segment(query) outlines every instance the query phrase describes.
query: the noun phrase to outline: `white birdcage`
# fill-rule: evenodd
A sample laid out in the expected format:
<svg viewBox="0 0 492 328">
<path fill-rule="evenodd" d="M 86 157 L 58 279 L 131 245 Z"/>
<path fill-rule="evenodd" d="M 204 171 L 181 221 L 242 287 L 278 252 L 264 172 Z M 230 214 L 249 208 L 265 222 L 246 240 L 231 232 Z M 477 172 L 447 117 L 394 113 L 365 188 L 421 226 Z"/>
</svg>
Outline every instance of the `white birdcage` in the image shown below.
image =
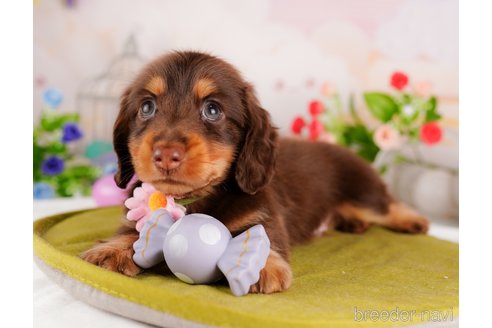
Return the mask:
<svg viewBox="0 0 492 328">
<path fill-rule="evenodd" d="M 80 124 L 84 133 L 83 144 L 84 147 L 94 142 L 112 143 L 112 129 L 119 110 L 119 100 L 121 95 L 125 88 L 133 78 L 138 70 L 142 67 L 144 61 L 138 53 L 136 42 L 133 35 L 126 40 L 124 45 L 123 52 L 113 60 L 108 70 L 104 73 L 95 78 L 83 83 L 77 95 L 77 100 L 76 104 L 77 110 L 80 115 Z"/>
</svg>

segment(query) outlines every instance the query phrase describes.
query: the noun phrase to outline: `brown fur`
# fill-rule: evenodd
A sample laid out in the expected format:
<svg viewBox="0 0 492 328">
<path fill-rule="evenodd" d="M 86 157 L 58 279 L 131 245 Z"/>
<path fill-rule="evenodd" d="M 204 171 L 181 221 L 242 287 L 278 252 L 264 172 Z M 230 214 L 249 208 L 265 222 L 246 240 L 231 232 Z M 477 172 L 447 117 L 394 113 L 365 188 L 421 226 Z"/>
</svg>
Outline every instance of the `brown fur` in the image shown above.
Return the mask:
<svg viewBox="0 0 492 328">
<path fill-rule="evenodd" d="M 122 96 L 121 109 L 114 128 L 114 146 L 119 159 L 119 169 L 115 179 L 119 186 L 125 187 L 135 172 L 141 181 L 152 183 L 161 192 L 179 197 L 202 197 L 187 207 L 188 213 L 198 212 L 214 216 L 225 224 L 235 236 L 254 224 L 263 224 L 271 242 L 271 251 L 266 266 L 261 272 L 259 282 L 251 287 L 251 292 L 271 293 L 287 289 L 293 280 L 288 262 L 290 246 L 305 242 L 322 233 L 321 227 L 331 226 L 341 230 L 360 233 L 375 223 L 400 232 L 421 233 L 428 231 L 428 223 L 426 219 L 393 199 L 377 174 L 366 162 L 349 151 L 335 145 L 278 138 L 276 129 L 272 126 L 268 112 L 260 106 L 253 89 L 232 66 L 217 58 L 197 52 L 177 52 L 159 58 L 147 66 Z M 82 255 L 87 261 L 131 276 L 139 272 L 131 258 L 131 246 L 138 235 L 131 224 L 109 241 L 96 246 Z M 164 170 L 153 163 L 152 155 L 156 145 L 160 147 L 180 147 L 186 150 L 176 169 Z M 223 114 L 216 122 L 204 118 L 202 110 L 211 101 L 217 103 Z M 158 109 L 151 119 L 142 119 L 139 110 L 142 102 L 151 97 Z M 160 74 L 167 91 L 160 95 L 147 93 L 146 86 L 155 84 L 156 74 Z"/>
<path fill-rule="evenodd" d="M 134 242 L 138 239 L 138 233 L 131 233 L 129 234 L 121 234 L 115 236 L 109 240 L 100 242 L 99 244 L 81 254 L 81 257 L 87 261 L 112 271 L 120 272 L 128 276 L 134 276 L 143 271 L 133 261 L 132 259 L 134 252 L 132 247 Z"/>
</svg>

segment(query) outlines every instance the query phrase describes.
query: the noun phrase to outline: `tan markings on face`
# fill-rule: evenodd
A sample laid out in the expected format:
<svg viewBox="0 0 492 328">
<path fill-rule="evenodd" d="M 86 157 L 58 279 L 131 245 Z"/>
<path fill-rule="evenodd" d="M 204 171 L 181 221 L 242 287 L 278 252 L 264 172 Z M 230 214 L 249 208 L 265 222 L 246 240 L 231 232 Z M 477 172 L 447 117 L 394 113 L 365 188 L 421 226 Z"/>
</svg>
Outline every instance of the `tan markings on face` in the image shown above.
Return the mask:
<svg viewBox="0 0 492 328">
<path fill-rule="evenodd" d="M 228 168 L 234 157 L 234 151 L 232 147 L 224 144 L 209 141 L 204 137 L 191 133 L 188 137 L 188 143 L 186 149 L 186 153 L 181 165 L 169 176 L 178 183 L 170 183 L 163 181 L 156 182 L 155 187 L 167 194 L 180 195 L 186 194 L 192 192 L 205 193 L 210 191 L 211 187 L 221 182 L 225 177 Z M 153 182 L 166 178 L 162 174 L 155 166 L 153 160 L 153 141 L 155 134 L 150 132 L 142 137 L 141 141 L 131 141 L 129 147 L 133 162 L 135 171 L 140 179 L 145 182 Z"/>
<path fill-rule="evenodd" d="M 204 78 L 199 80 L 195 83 L 195 84 L 193 88 L 193 92 L 196 97 L 202 99 L 217 91 L 217 87 L 212 79 Z"/>
<path fill-rule="evenodd" d="M 207 184 L 213 181 L 217 182 L 223 178 L 234 157 L 234 152 L 231 146 L 209 141 L 205 138 L 196 134 L 190 134 L 185 161 L 180 169 L 179 176 L 186 180 L 186 181 L 195 182 L 199 185 Z"/>
<path fill-rule="evenodd" d="M 163 94 L 165 90 L 165 83 L 164 79 L 160 76 L 155 76 L 146 84 L 145 89 L 157 96 Z"/>
<path fill-rule="evenodd" d="M 130 141 L 129 146 L 130 153 L 132 158 L 132 162 L 134 166 L 135 171 L 138 177 L 143 181 L 148 181 L 155 173 L 155 169 L 153 161 L 153 139 L 156 133 L 150 132 L 145 134 L 140 142 L 136 140 Z"/>
</svg>

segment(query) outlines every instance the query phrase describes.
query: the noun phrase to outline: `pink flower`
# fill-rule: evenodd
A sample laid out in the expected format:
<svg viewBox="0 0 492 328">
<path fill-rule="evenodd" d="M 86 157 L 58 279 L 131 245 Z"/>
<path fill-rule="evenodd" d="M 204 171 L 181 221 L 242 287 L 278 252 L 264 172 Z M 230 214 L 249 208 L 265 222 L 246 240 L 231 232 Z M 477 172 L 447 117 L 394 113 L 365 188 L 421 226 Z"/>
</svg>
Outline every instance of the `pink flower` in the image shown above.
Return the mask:
<svg viewBox="0 0 492 328">
<path fill-rule="evenodd" d="M 336 143 L 336 139 L 334 135 L 330 133 L 326 132 L 322 132 L 319 137 L 318 140 L 319 141 L 329 143 Z"/>
<path fill-rule="evenodd" d="M 426 98 L 430 96 L 430 93 L 432 89 L 432 84 L 428 81 L 421 81 L 414 84 L 414 92 L 415 90 L 416 94 L 422 97 Z"/>
<path fill-rule="evenodd" d="M 323 127 L 322 123 L 318 120 L 314 119 L 309 125 L 309 139 L 312 141 L 316 141 L 323 131 Z"/>
<path fill-rule="evenodd" d="M 327 97 L 329 97 L 335 94 L 336 93 L 336 89 L 335 88 L 332 84 L 328 82 L 324 82 L 321 87 L 321 94 Z"/>
<path fill-rule="evenodd" d="M 133 197 L 128 198 L 125 202 L 125 205 L 129 210 L 127 214 L 127 219 L 133 221 L 137 221 L 135 230 L 140 231 L 145 223 L 151 216 L 153 212 L 149 206 L 149 199 L 153 193 L 158 192 L 150 183 L 143 183 L 141 187 L 134 188 Z M 185 208 L 178 204 L 175 204 L 174 198 L 166 196 L 166 204 L 164 208 L 169 211 L 175 221 L 185 215 Z"/>
<path fill-rule="evenodd" d="M 376 130 L 373 137 L 374 141 L 378 147 L 382 150 L 389 150 L 398 148 L 402 144 L 402 140 L 400 134 L 396 129 L 389 125 L 380 125 Z"/>
<path fill-rule="evenodd" d="M 293 134 L 299 135 L 304 127 L 306 126 L 306 122 L 305 121 L 302 117 L 298 116 L 293 121 L 291 127 Z"/>
<path fill-rule="evenodd" d="M 442 138 L 442 130 L 438 124 L 434 122 L 424 124 L 421 128 L 420 133 L 420 137 L 422 142 L 428 145 L 435 145 L 433 144 L 439 143 Z"/>
<path fill-rule="evenodd" d="M 390 82 L 391 86 L 398 90 L 403 90 L 408 83 L 409 80 L 408 77 L 405 73 L 396 71 L 392 74 Z"/>
<path fill-rule="evenodd" d="M 314 100 L 310 102 L 309 107 L 309 113 L 314 117 L 318 116 L 320 114 L 324 111 L 324 106 L 321 102 L 317 100 Z"/>
</svg>

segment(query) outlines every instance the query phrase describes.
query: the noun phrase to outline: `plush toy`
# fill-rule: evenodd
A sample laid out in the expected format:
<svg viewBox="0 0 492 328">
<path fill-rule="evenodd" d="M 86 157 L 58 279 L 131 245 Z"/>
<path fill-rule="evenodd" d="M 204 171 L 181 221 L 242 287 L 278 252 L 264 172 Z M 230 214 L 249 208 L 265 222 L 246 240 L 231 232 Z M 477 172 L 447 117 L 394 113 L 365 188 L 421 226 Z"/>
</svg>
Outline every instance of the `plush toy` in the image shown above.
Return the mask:
<svg viewBox="0 0 492 328">
<path fill-rule="evenodd" d="M 176 277 L 189 284 L 204 284 L 214 282 L 225 276 L 234 295 L 240 296 L 248 293 L 250 286 L 259 280 L 259 272 L 265 265 L 270 249 L 270 242 L 262 225 L 253 226 L 239 235 L 233 238 L 227 228 L 219 220 L 204 214 L 193 214 L 185 215 L 182 207 L 174 202 L 171 197 L 166 197 L 158 192 L 154 191 L 147 184 L 143 190 L 135 192 L 141 201 L 147 200 L 149 209 L 153 209 L 149 217 L 142 216 L 138 221 L 145 219 L 144 223 L 140 227 L 140 236 L 133 246 L 135 253 L 133 257 L 136 264 L 143 268 L 150 268 L 164 260 Z M 139 207 L 133 206 L 132 210 L 137 210 L 140 214 L 145 212 Z M 133 212 L 130 216 L 134 221 L 136 216 Z M 126 202 L 135 205 L 135 200 Z M 184 214 L 180 218 L 178 212 Z"/>
<path fill-rule="evenodd" d="M 133 197 L 128 198 L 125 202 L 125 206 L 129 209 L 127 216 L 127 220 L 137 221 L 136 226 L 136 231 L 141 231 L 144 224 L 151 216 L 153 211 L 159 208 L 164 208 L 168 210 L 175 221 L 185 215 L 185 208 L 178 204 L 176 204 L 173 198 L 165 195 L 158 191 L 149 183 L 143 183 L 141 187 L 134 188 Z"/>
</svg>

